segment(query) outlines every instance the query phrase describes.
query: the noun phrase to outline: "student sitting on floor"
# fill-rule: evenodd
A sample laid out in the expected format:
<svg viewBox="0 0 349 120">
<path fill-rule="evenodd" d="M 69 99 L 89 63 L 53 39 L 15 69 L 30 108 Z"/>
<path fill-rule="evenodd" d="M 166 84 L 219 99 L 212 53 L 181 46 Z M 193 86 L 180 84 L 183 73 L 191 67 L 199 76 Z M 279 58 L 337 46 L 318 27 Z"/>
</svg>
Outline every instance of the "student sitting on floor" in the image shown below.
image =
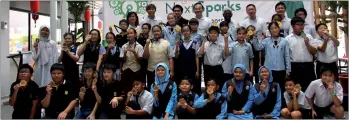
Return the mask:
<svg viewBox="0 0 349 120">
<path fill-rule="evenodd" d="M 301 119 L 301 118 L 306 119 L 311 119 L 311 108 L 308 103 L 304 93 L 301 90 L 301 86 L 298 84 L 295 85 L 295 81 L 287 77 L 285 79 L 285 90 L 284 95 L 285 101 L 287 105 L 287 108 L 283 108 L 281 111 L 281 114 L 283 118 Z"/>
<path fill-rule="evenodd" d="M 78 119 L 95 119 L 95 117 L 97 110 L 98 107 L 101 102 L 101 98 L 97 90 L 97 85 L 96 85 L 98 77 L 98 75 L 96 69 L 96 64 L 95 64 L 91 62 L 87 62 L 87 63 L 83 65 L 83 69 L 84 77 L 81 83 L 80 92 L 79 91 L 80 110 L 75 118 Z"/>
<path fill-rule="evenodd" d="M 233 69 L 234 78 L 225 82 L 222 89 L 222 94 L 227 98 L 228 106 L 227 112 L 228 114 L 228 119 L 253 119 L 253 113 L 249 110 L 252 108 L 254 97 L 256 91 L 253 85 L 250 81 L 245 79 L 246 71 L 246 67 L 242 64 L 236 64 Z"/>
<path fill-rule="evenodd" d="M 125 96 L 123 92 L 122 93 L 122 88 L 120 82 L 116 80 L 113 79 L 116 71 L 116 66 L 112 64 L 104 64 L 103 69 L 103 79 L 104 79 L 101 84 L 99 84 L 100 95 L 102 99 L 102 102 L 99 108 L 100 116 L 99 114 L 99 119 L 121 119 L 121 114 L 123 110 L 124 105 L 122 104 Z"/>
<path fill-rule="evenodd" d="M 255 83 L 255 90 L 256 88 L 257 92 L 255 95 L 254 104 L 255 104 L 252 110 L 253 113 L 256 119 L 278 119 L 280 114 L 281 106 L 281 92 L 279 84 L 275 82 L 273 82 L 272 72 L 267 67 L 263 66 L 259 69 L 258 75 L 259 73 L 259 83 Z"/>
<path fill-rule="evenodd" d="M 207 87 L 206 88 L 206 92 L 202 94 L 200 98 L 196 101 L 195 100 L 194 106 L 197 110 L 197 117 L 200 119 L 225 119 L 227 115 L 227 105 L 226 98 L 222 94 L 218 92 L 219 88 L 219 86 L 216 81 L 215 79 L 208 79 L 207 84 L 206 82 Z"/>
<path fill-rule="evenodd" d="M 73 87 L 77 87 L 70 82 L 65 80 L 64 79 L 64 66 L 61 64 L 55 63 L 57 64 L 53 64 L 50 70 L 52 78 L 52 80 L 46 87 L 40 88 L 41 90 L 41 95 L 43 99 L 41 102 L 43 108 L 45 108 L 45 114 L 44 119 L 73 119 L 75 115 L 74 108 L 78 102 L 77 103 L 78 97 L 78 91 Z"/>
<path fill-rule="evenodd" d="M 9 104 L 14 107 L 13 108 L 12 119 L 40 119 L 40 111 L 38 102 L 39 96 L 38 98 L 39 87 L 35 82 L 31 80 L 31 78 L 33 74 L 33 69 L 30 65 L 26 64 L 24 64 L 18 68 L 18 79 L 11 85 L 10 92 Z"/>
<path fill-rule="evenodd" d="M 330 68 L 323 67 L 320 69 L 321 79 L 316 80 L 312 81 L 310 85 L 308 87 L 305 93 L 306 96 L 309 104 L 312 108 L 312 117 L 316 119 L 323 119 L 323 116 L 326 114 L 330 115 L 334 115 L 336 119 L 342 119 L 344 116 L 344 110 L 341 104 L 342 104 L 343 100 L 343 89 L 341 85 L 337 82 L 334 81 L 335 77 L 334 76 L 334 71 Z"/>
<path fill-rule="evenodd" d="M 126 111 L 126 119 L 150 119 L 153 107 L 153 103 L 154 99 L 151 93 L 146 90 L 145 89 L 145 81 L 142 79 L 136 79 L 134 80 L 133 81 L 133 89 L 130 91 L 129 91 L 127 95 L 126 106 L 125 113 Z"/>
<path fill-rule="evenodd" d="M 186 78 L 186 77 L 182 79 L 179 86 L 180 90 L 180 92 L 178 95 L 178 102 L 176 106 L 176 114 L 178 115 L 178 119 L 195 119 L 196 111 L 194 107 L 193 106 L 196 100 L 197 101 L 199 97 L 196 93 L 195 93 L 191 91 L 193 87 L 192 82 L 193 81 L 189 78 Z"/>
<path fill-rule="evenodd" d="M 153 95 L 155 99 L 153 105 L 154 103 L 153 114 L 152 112 L 153 118 L 154 119 L 173 119 L 174 117 L 174 110 L 177 99 L 177 86 L 175 82 L 171 80 L 170 79 L 170 75 L 168 66 L 164 63 L 160 63 L 156 65 L 155 76 L 155 80 L 154 84 L 151 85 L 151 92 Z"/>
</svg>

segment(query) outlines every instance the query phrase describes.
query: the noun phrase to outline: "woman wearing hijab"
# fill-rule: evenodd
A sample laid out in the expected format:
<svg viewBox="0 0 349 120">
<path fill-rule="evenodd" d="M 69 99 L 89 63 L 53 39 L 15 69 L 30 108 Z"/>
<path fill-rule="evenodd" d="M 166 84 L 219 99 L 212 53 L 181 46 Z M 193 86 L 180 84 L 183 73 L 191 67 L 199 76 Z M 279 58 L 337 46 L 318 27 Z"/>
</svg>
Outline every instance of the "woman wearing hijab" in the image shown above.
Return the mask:
<svg viewBox="0 0 349 120">
<path fill-rule="evenodd" d="M 55 63 L 57 63 L 58 57 L 58 50 L 55 41 L 50 39 L 49 34 L 50 36 L 50 32 L 49 27 L 44 25 L 40 27 L 39 36 L 39 41 L 35 41 L 34 46 L 35 49 L 34 50 L 32 53 L 33 58 L 35 62 L 35 68 L 34 78 L 33 80 L 41 87 L 48 84 L 51 80 L 51 76 L 50 71 L 51 66 Z"/>
<path fill-rule="evenodd" d="M 254 103 L 254 107 L 252 110 L 256 119 L 278 119 L 280 114 L 281 106 L 281 90 L 279 84 L 275 82 L 273 82 L 273 79 L 271 70 L 264 66 L 261 66 L 258 72 L 259 78 L 259 83 L 255 83 L 255 90 L 256 88 L 257 92 L 255 95 Z"/>
<path fill-rule="evenodd" d="M 159 63 L 156 65 L 155 74 L 155 83 L 152 84 L 150 90 L 155 99 L 153 105 L 154 105 L 153 110 L 153 119 L 173 119 L 174 117 L 174 113 L 175 105 L 177 102 L 177 86 L 175 82 L 170 80 L 170 75 L 168 66 L 164 63 Z"/>
<path fill-rule="evenodd" d="M 249 110 L 252 108 L 254 97 L 256 91 L 252 84 L 249 80 L 245 80 L 246 71 L 246 67 L 242 64 L 236 64 L 233 69 L 234 70 L 233 72 L 234 78 L 225 82 L 222 89 L 222 94 L 227 98 L 228 106 L 227 112 L 228 114 L 228 119 L 253 119 L 253 115 L 251 111 Z"/>
</svg>

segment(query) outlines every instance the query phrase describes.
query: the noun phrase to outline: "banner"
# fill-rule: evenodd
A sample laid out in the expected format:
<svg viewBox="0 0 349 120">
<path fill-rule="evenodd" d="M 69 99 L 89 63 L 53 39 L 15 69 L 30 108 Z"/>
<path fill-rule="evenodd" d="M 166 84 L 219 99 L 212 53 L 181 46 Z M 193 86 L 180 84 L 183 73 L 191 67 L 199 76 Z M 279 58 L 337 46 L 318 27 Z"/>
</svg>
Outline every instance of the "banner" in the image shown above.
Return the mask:
<svg viewBox="0 0 349 120">
<path fill-rule="evenodd" d="M 164 21 L 162 22 L 167 22 L 167 14 L 172 12 L 172 7 L 177 4 L 181 5 L 183 8 L 183 12 L 182 16 L 188 20 L 195 17 L 193 10 L 193 6 L 195 3 L 200 1 L 204 5 L 205 11 L 204 9 L 203 15 L 210 18 L 213 22 L 219 23 L 224 20 L 222 15 L 224 9 L 228 9 L 232 10 L 233 14 L 232 20 L 239 22 L 243 21 L 247 17 L 246 8 L 247 4 L 254 4 L 257 10 L 256 15 L 262 18 L 267 22 L 271 20 L 272 15 L 275 14 L 275 5 L 280 1 L 250 1 L 216 0 L 209 0 L 205 1 L 199 0 L 156 0 L 150 1 L 152 0 L 133 0 L 135 1 L 127 0 L 110 0 L 108 1 L 103 1 L 102 15 L 103 25 L 103 31 L 109 31 L 108 29 L 110 25 L 114 24 L 118 25 L 118 22 L 122 19 L 126 19 L 127 13 L 131 11 L 134 11 L 138 13 L 139 21 L 140 21 L 147 16 L 146 9 L 146 5 L 151 3 L 155 5 L 157 9 L 156 10 L 156 16 L 160 17 Z M 308 18 L 305 20 L 312 24 L 313 19 L 312 15 L 313 11 L 312 5 L 312 1 L 302 1 L 304 6 L 308 13 Z"/>
</svg>

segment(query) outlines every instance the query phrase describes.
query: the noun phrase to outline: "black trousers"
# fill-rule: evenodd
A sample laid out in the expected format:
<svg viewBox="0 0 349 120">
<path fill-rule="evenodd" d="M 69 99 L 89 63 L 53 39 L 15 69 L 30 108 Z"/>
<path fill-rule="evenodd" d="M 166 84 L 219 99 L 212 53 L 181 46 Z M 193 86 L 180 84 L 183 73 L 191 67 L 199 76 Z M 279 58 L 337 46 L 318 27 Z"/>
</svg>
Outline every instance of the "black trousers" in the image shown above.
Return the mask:
<svg viewBox="0 0 349 120">
<path fill-rule="evenodd" d="M 325 107 L 319 107 L 314 104 L 313 107 L 314 105 L 314 110 L 316 111 L 317 115 L 316 117 L 315 115 L 315 119 L 324 119 L 323 116 L 327 114 L 332 116 L 335 114 L 331 112 L 330 109 L 334 103 L 331 103 L 331 104 Z"/>
<path fill-rule="evenodd" d="M 154 82 L 155 78 L 155 71 L 148 71 L 147 69 L 147 75 L 146 73 L 147 77 L 147 86 L 146 84 L 147 90 L 149 90 L 150 92 L 151 86 Z"/>
<path fill-rule="evenodd" d="M 302 91 L 306 91 L 306 89 L 311 82 L 312 81 L 316 79 L 314 68 L 314 63 L 312 62 L 301 62 L 303 63 L 297 62 L 292 62 L 291 65 L 291 79 L 295 80 L 295 81 L 301 85 L 302 89 Z"/>
<path fill-rule="evenodd" d="M 316 74 L 318 79 L 322 78 L 321 77 L 320 70 L 323 66 L 324 67 L 331 69 L 334 73 L 335 79 L 335 81 L 338 81 L 338 68 L 336 62 L 329 63 L 325 63 L 318 61 L 317 60 L 316 69 Z"/>
<path fill-rule="evenodd" d="M 208 65 L 204 65 L 204 77 L 205 85 L 206 85 L 208 80 L 211 79 L 216 79 L 216 84 L 219 85 L 219 91 L 221 91 L 221 89 L 224 83 L 222 79 L 223 73 L 223 69 L 221 65 L 213 66 Z"/>
<path fill-rule="evenodd" d="M 286 75 L 286 71 L 284 70 L 278 71 L 272 70 L 273 81 L 279 83 L 281 91 L 282 94 L 284 91 L 285 93 L 285 81 L 284 79 Z M 284 96 L 285 95 L 281 94 L 282 100 L 282 107 L 287 107 L 284 97 Z"/>
</svg>

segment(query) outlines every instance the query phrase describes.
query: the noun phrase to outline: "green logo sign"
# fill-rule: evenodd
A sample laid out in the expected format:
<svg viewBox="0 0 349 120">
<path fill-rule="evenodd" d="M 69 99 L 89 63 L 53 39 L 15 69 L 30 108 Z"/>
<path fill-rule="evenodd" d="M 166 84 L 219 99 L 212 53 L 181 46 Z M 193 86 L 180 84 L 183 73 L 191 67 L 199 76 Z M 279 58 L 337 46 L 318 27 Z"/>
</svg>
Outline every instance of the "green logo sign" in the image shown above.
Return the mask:
<svg viewBox="0 0 349 120">
<path fill-rule="evenodd" d="M 113 9 L 115 15 L 120 16 L 123 18 L 126 18 L 127 14 L 132 11 L 137 13 L 138 14 L 144 14 L 146 13 L 146 9 L 145 8 L 148 3 L 148 1 L 142 0 L 136 0 L 132 1 L 124 0 L 109 0 L 109 7 Z"/>
</svg>

